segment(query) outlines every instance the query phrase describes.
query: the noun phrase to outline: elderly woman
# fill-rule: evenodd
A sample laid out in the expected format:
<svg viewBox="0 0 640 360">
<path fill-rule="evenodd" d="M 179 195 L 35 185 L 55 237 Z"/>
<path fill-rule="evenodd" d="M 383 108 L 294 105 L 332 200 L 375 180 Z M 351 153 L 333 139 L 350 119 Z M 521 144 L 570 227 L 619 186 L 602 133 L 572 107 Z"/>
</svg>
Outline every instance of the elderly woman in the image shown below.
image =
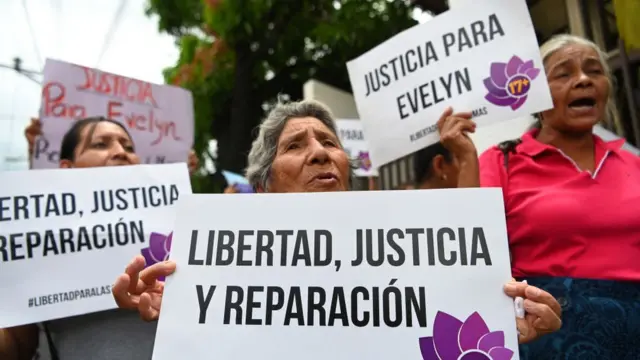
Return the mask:
<svg viewBox="0 0 640 360">
<path fill-rule="evenodd" d="M 337 135 L 333 117 L 326 107 L 314 100 L 278 105 L 260 126 L 260 130 L 249 154 L 246 177 L 259 192 L 302 192 L 345 191 L 349 189 L 350 163 Z M 137 310 L 143 319 L 149 321 L 158 319 L 164 284 L 158 277 L 169 275 L 175 271 L 176 264 L 170 261 L 156 264 L 146 268 L 144 258 L 137 256 L 127 267 L 124 273 L 118 277 L 113 288 L 114 297 L 120 307 Z M 559 327 L 559 305 L 549 294 L 527 284 L 514 282 L 507 285 L 505 290 L 511 296 L 525 297 L 533 312 L 528 321 L 523 320 L 518 322 L 521 343 L 531 341 L 545 332 Z M 475 125 L 469 120 L 470 115 L 452 116 L 451 110 L 446 111 L 439 123 L 443 143 L 460 155 L 460 164 L 477 163 L 477 155 L 468 153 L 469 139 L 463 132 L 472 131 Z M 475 182 L 478 177 L 476 167 Z"/>
<path fill-rule="evenodd" d="M 592 133 L 594 125 L 605 119 L 607 109 L 612 105 L 612 82 L 606 58 L 594 43 L 578 37 L 563 35 L 551 39 L 540 48 L 554 107 L 538 115 L 538 123 L 519 140 L 506 142 L 485 152 L 480 160 L 482 186 L 502 187 L 504 195 L 514 277 L 549 291 L 563 306 L 563 326 L 560 331 L 537 342 L 523 347 L 522 359 L 598 359 L 603 360 L 640 359 L 640 158 L 622 150 L 623 140 L 606 142 Z"/>
</svg>

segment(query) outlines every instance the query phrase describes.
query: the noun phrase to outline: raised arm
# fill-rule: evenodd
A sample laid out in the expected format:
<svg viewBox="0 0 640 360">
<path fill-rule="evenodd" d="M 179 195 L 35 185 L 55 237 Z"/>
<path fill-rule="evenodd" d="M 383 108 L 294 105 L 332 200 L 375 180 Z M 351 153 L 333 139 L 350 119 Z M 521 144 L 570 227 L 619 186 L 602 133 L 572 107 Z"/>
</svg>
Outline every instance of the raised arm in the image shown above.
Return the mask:
<svg viewBox="0 0 640 360">
<path fill-rule="evenodd" d="M 468 112 L 466 113 L 453 113 L 453 109 L 447 108 L 437 123 L 440 134 L 440 140 L 443 146 L 453 154 L 459 164 L 458 188 L 471 187 L 480 187 L 479 163 L 477 151 L 473 142 L 467 134 L 475 132 L 476 124 L 471 120 L 472 114 Z"/>
<path fill-rule="evenodd" d="M 41 121 L 37 118 L 31 118 L 30 124 L 26 127 L 24 132 L 28 145 L 29 168 L 33 167 L 32 166 L 32 159 L 34 151 L 36 138 L 42 133 Z"/>
</svg>

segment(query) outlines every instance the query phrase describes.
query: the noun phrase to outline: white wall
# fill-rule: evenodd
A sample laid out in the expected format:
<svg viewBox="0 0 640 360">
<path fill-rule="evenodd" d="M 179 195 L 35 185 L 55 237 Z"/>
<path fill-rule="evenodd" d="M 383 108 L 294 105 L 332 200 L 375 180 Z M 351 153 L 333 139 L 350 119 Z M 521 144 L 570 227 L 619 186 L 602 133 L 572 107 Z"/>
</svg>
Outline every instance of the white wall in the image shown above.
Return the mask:
<svg viewBox="0 0 640 360">
<path fill-rule="evenodd" d="M 476 133 L 470 135 L 477 149 L 477 152 L 480 154 L 490 147 L 503 141 L 520 137 L 535 120 L 531 117 L 522 117 L 506 122 L 498 123 L 487 126 L 477 128 Z"/>
<path fill-rule="evenodd" d="M 315 99 L 325 104 L 330 107 L 333 113 L 336 118 L 351 119 L 359 119 L 354 98 L 351 94 L 342 90 L 316 80 L 311 79 L 303 85 L 303 95 L 304 99 Z"/>
</svg>

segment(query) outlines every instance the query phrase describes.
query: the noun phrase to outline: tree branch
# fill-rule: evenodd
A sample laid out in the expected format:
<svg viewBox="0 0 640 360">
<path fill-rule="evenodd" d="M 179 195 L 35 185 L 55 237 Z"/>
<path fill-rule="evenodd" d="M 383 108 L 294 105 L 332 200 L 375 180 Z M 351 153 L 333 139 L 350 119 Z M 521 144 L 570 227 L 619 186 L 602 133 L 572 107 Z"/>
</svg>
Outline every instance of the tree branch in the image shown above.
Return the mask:
<svg viewBox="0 0 640 360">
<path fill-rule="evenodd" d="M 258 92 L 264 96 L 265 96 L 277 93 L 280 89 L 282 87 L 281 84 L 288 82 L 292 75 L 297 71 L 301 69 L 309 69 L 314 68 L 317 66 L 316 62 L 310 59 L 303 59 L 302 61 L 298 61 L 293 65 L 291 65 L 279 70 L 272 79 L 266 81 L 259 87 Z"/>
<path fill-rule="evenodd" d="M 278 18 L 278 15 L 283 13 L 281 8 L 276 5 L 272 6 L 266 14 L 262 23 L 266 26 L 270 24 L 274 25 L 273 29 L 268 29 L 263 33 L 256 34 L 257 39 L 253 39 L 260 44 L 260 45 L 254 56 L 258 57 L 262 57 L 266 56 L 269 49 L 275 47 L 278 43 L 280 39 L 290 26 L 290 19 L 300 14 L 304 8 L 304 1 L 300 0 L 288 3 L 282 2 L 281 1 L 279 6 L 287 6 L 289 10 L 287 18 Z"/>
</svg>

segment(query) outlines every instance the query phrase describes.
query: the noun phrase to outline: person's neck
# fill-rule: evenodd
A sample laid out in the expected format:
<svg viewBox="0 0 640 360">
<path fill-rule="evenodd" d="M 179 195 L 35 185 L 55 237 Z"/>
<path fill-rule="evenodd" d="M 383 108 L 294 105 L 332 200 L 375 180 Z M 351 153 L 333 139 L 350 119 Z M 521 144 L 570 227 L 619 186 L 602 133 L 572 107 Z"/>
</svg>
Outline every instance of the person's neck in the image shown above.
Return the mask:
<svg viewBox="0 0 640 360">
<path fill-rule="evenodd" d="M 543 143 L 554 146 L 567 156 L 571 158 L 581 169 L 593 171 L 595 166 L 595 146 L 593 132 L 575 133 L 565 133 L 557 131 L 548 127 L 543 126 L 540 130 L 536 137 L 537 140 Z"/>
<path fill-rule="evenodd" d="M 420 184 L 419 189 L 440 189 L 444 188 L 443 184 L 439 181 L 435 180 L 426 180 Z"/>
</svg>

